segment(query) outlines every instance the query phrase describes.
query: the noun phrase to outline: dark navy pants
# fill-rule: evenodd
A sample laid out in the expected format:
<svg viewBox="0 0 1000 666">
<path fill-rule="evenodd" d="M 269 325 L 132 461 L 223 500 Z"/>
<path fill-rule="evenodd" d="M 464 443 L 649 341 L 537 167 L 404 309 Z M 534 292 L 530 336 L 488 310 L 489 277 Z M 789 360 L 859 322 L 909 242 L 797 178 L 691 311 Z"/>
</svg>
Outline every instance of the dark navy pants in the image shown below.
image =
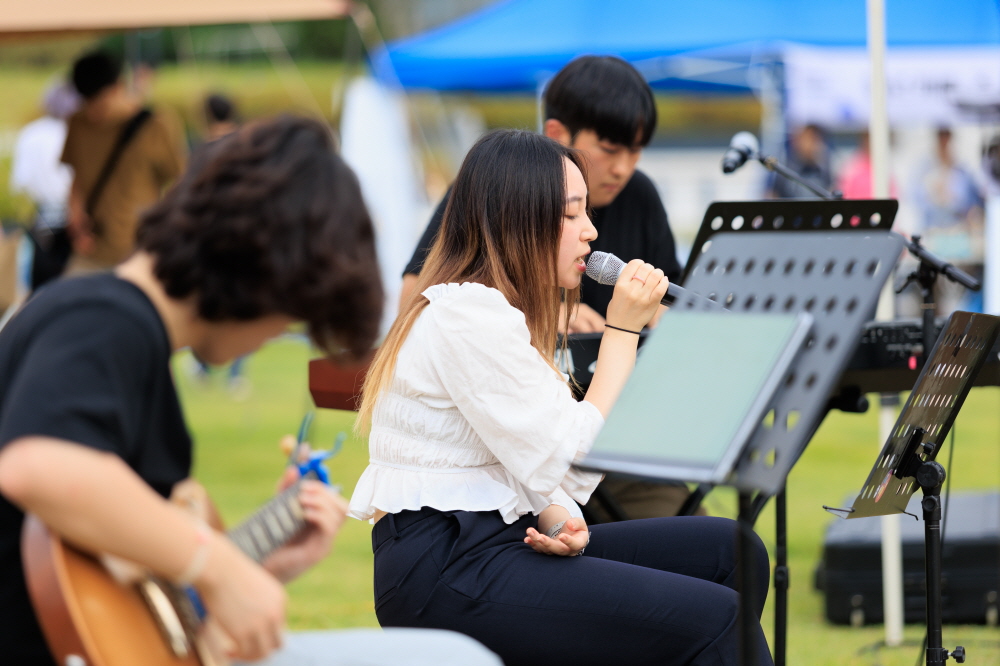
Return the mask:
<svg viewBox="0 0 1000 666">
<path fill-rule="evenodd" d="M 737 524 L 729 519 L 706 517 L 657 518 L 595 525 L 585 555 L 571 558 L 539 554 L 522 542 L 527 528 L 537 526 L 537 517 L 528 515 L 507 526 L 498 512 L 443 512 L 426 508 L 386 516 L 373 527 L 373 547 L 375 554 L 375 609 L 381 626 L 448 628 L 473 637 L 501 656 L 509 666 L 566 663 L 576 666 L 621 664 L 734 665 L 740 663 L 736 553 Z M 766 548 L 755 538 L 754 558 L 754 603 L 759 620 L 770 579 Z M 753 632 L 759 666 L 773 663 L 758 621 Z"/>
</svg>

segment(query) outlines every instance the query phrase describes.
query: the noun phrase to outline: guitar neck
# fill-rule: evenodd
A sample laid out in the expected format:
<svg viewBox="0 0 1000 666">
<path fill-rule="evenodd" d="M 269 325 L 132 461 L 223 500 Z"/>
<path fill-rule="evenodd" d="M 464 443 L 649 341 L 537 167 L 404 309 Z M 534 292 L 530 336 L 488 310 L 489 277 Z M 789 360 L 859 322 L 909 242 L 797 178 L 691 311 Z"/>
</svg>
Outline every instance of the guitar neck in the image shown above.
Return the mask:
<svg viewBox="0 0 1000 666">
<path fill-rule="evenodd" d="M 228 532 L 228 536 L 237 547 L 257 563 L 261 563 L 274 551 L 286 543 L 300 531 L 305 524 L 302 508 L 298 498 L 301 479 L 280 493 L 242 523 L 238 525 Z M 315 474 L 310 472 L 302 479 L 315 478 Z"/>
</svg>

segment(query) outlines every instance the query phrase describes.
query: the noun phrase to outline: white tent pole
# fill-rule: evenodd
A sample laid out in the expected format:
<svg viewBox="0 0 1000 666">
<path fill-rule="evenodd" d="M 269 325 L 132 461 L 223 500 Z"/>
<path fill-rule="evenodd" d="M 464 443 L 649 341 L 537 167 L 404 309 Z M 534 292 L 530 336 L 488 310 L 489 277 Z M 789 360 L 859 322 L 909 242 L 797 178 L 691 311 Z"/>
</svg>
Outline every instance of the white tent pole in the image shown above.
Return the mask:
<svg viewBox="0 0 1000 666">
<path fill-rule="evenodd" d="M 536 86 L 535 102 L 537 133 L 544 134 L 544 93 L 549 81 L 551 80 L 551 76 L 540 78 Z"/>
<path fill-rule="evenodd" d="M 872 191 L 874 199 L 889 198 L 889 127 L 886 100 L 885 56 L 886 46 L 884 0 L 868 0 L 868 47 L 871 65 L 871 105 L 869 129 L 872 172 Z"/>
<path fill-rule="evenodd" d="M 869 129 L 873 198 L 879 199 L 888 198 L 890 191 L 889 158 L 889 127 L 886 100 L 885 60 L 886 44 L 884 0 L 867 0 L 868 47 L 871 64 L 871 111 Z M 886 646 L 898 646 L 903 642 L 903 587 L 902 554 L 898 514 L 882 517 L 883 608 Z M 897 402 L 894 395 L 892 400 L 880 400 L 878 448 L 888 439 L 896 419 L 894 406 Z M 876 319 L 887 320 L 894 318 L 892 280 L 889 280 L 881 296 Z"/>
</svg>

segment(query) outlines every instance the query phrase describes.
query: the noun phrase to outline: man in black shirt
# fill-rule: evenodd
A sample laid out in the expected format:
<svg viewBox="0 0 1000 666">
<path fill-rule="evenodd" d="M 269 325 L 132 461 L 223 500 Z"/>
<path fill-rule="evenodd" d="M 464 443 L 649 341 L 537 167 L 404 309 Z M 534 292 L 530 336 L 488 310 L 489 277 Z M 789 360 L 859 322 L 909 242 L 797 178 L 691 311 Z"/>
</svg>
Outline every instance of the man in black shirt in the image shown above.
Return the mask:
<svg viewBox="0 0 1000 666">
<path fill-rule="evenodd" d="M 662 202 L 651 180 L 635 166 L 656 129 L 657 115 L 653 93 L 641 75 L 628 63 L 616 57 L 585 56 L 568 63 L 546 87 L 543 134 L 584 153 L 588 165 L 587 178 L 592 220 L 599 236 L 590 243 L 592 251 L 609 252 L 626 261 L 639 258 L 663 270 L 668 279 L 675 282 L 681 274 L 673 237 Z M 675 516 L 689 493 L 683 484 L 670 485 L 618 480 L 604 481 L 597 491 L 612 494 L 630 518 Z M 586 280 L 581 286 L 580 304 L 569 325 L 569 333 L 603 332 L 606 313 L 614 288 Z M 438 206 L 404 272 L 401 303 L 411 296 L 418 274 L 442 223 L 448 202 L 447 194 Z M 598 499 L 591 499 L 586 508 L 591 519 L 609 519 Z M 654 326 L 666 308 L 662 307 L 649 326 Z"/>
<path fill-rule="evenodd" d="M 651 140 L 657 121 L 655 102 L 650 88 L 638 72 L 625 61 L 614 57 L 585 56 L 572 61 L 555 76 L 546 88 L 544 135 L 579 150 L 587 157 L 589 201 L 598 238 L 591 242 L 591 250 L 613 253 L 626 261 L 639 258 L 661 269 L 671 281 L 679 279 L 681 267 L 677 260 L 674 240 L 663 205 L 651 180 L 635 168 L 643 149 Z M 605 314 L 614 287 L 586 281 L 581 287 L 581 302 L 575 317 L 570 323 L 570 332 L 603 332 Z M 409 297 L 423 262 L 437 234 L 448 200 L 447 194 L 437 208 L 404 272 L 401 302 Z"/>
<path fill-rule="evenodd" d="M 257 660 L 280 646 L 286 597 L 281 586 L 326 555 L 345 514 L 346 503 L 317 482 L 304 482 L 299 498 L 307 521 L 306 531 L 258 566 L 222 535 L 203 528 L 164 499 L 190 471 L 193 449 L 170 374 L 171 351 L 189 347 L 204 362 L 221 363 L 249 352 L 296 321 L 305 321 L 314 341 L 329 352 L 366 352 L 377 334 L 383 295 L 377 277 L 372 229 L 356 180 L 334 151 L 327 130 L 314 121 L 287 117 L 250 127 L 207 148 L 202 162 L 145 215 L 138 237 L 139 250 L 110 274 L 59 281 L 40 290 L 0 333 L 0 653 L 5 664 L 54 664 L 27 595 L 19 545 L 25 513 L 34 514 L 53 532 L 89 552 L 112 554 L 137 563 L 167 579 L 195 587 L 214 622 L 232 639 L 232 657 Z"/>
</svg>

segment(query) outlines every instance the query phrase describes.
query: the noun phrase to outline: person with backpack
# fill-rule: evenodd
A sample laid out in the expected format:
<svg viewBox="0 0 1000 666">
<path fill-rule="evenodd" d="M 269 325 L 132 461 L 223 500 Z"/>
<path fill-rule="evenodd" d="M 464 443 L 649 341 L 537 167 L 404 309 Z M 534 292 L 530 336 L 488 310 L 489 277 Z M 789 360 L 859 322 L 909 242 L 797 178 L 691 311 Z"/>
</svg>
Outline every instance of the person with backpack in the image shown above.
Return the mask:
<svg viewBox="0 0 1000 666">
<path fill-rule="evenodd" d="M 69 120 L 61 161 L 73 168 L 74 176 L 70 191 L 68 226 L 73 248 L 66 270 L 69 275 L 109 270 L 129 256 L 134 248 L 137 227 L 141 213 L 159 200 L 165 188 L 183 172 L 187 157 L 179 120 L 162 109 L 150 110 L 128 92 L 121 76 L 121 65 L 109 54 L 99 51 L 84 55 L 75 62 L 70 79 L 83 100 L 82 107 Z"/>
</svg>

